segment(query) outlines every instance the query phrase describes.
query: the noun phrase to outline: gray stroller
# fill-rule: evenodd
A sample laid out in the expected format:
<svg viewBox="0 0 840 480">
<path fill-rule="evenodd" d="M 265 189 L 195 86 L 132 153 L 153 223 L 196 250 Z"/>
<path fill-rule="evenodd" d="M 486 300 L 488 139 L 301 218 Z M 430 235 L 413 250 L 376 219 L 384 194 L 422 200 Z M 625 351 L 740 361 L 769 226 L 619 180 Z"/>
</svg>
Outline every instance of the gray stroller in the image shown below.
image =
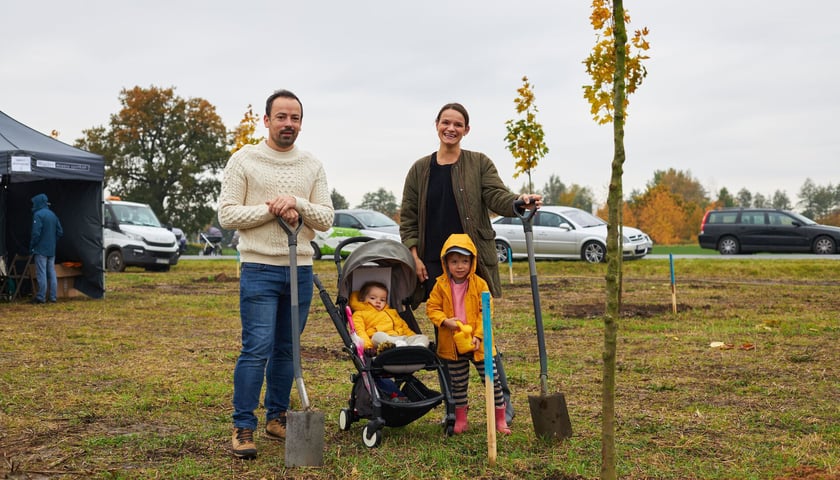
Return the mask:
<svg viewBox="0 0 840 480">
<path fill-rule="evenodd" d="M 334 303 L 316 275 L 314 280 L 321 299 L 342 339 L 343 348 L 357 371 L 350 377 L 352 385 L 347 406 L 339 412 L 339 427 L 346 431 L 351 429 L 353 423 L 363 419 L 369 420 L 362 430 L 363 444 L 370 448 L 380 446 L 384 427 L 402 427 L 418 419 L 442 403 L 446 409 L 443 425 L 445 435 L 454 434 L 454 402 L 448 382 L 445 368 L 434 352 L 434 347 L 406 346 L 387 350 L 373 357 L 358 348 L 352 337 L 352 326 L 345 312 L 351 292 L 358 290 L 363 283 L 372 280 L 380 281 L 389 287 L 389 303 L 415 332 L 421 333 L 416 318 L 408 306 L 417 282 L 413 257 L 405 246 L 393 240 L 353 237 L 342 242 L 337 249 L 335 259 L 338 271 L 338 297 Z M 437 373 L 440 391 L 427 387 L 416 375 L 422 371 L 433 371 Z M 394 381 L 389 383 L 399 389 L 400 396 L 409 400 L 395 401 L 380 385 L 383 378 Z M 365 242 L 349 254 L 342 269 L 339 253 L 347 243 Z"/>
</svg>

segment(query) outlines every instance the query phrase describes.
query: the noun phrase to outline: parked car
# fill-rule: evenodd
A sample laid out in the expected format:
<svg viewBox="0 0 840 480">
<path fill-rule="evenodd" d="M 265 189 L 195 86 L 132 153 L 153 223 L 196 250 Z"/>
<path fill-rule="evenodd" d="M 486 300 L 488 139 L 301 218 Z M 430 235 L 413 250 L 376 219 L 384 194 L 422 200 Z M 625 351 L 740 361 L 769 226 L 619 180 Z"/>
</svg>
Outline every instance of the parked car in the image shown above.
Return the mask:
<svg viewBox="0 0 840 480">
<path fill-rule="evenodd" d="M 127 266 L 138 266 L 150 271 L 169 271 L 171 266 L 177 265 L 180 255 L 178 242 L 174 233 L 162 225 L 149 205 L 135 202 L 122 201 L 117 197 L 107 197 L 104 206 L 104 225 L 103 236 L 105 260 L 105 268 L 111 272 L 123 272 Z"/>
<path fill-rule="evenodd" d="M 364 209 L 344 209 L 335 211 L 333 226 L 325 232 L 316 232 L 316 236 L 311 245 L 315 251 L 314 258 L 319 259 L 323 256 L 333 257 L 335 250 L 339 243 L 349 237 L 366 236 L 372 238 L 387 238 L 400 242 L 399 225 L 392 219 L 377 211 Z M 347 246 L 341 253 L 344 257 L 361 244 L 356 243 Z"/>
<path fill-rule="evenodd" d="M 381 212 L 365 209 L 342 209 L 335 211 L 335 216 L 333 226 L 337 227 L 352 228 L 360 230 L 366 235 L 371 232 L 385 233 L 399 236 L 399 224 Z M 368 231 L 368 233 L 363 232 Z"/>
<path fill-rule="evenodd" d="M 707 211 L 703 218 L 698 239 L 701 248 L 714 249 L 725 255 L 759 252 L 775 252 L 780 253 L 811 252 L 817 254 L 838 254 L 837 246 L 840 242 L 840 227 L 821 225 L 802 215 L 786 210 L 763 208 L 730 208 Z"/>
<path fill-rule="evenodd" d="M 560 206 L 544 206 L 535 213 L 533 220 L 533 242 L 535 258 L 580 258 L 591 263 L 604 262 L 606 257 L 607 222 L 579 208 Z M 512 252 L 513 258 L 527 258 L 527 252 L 524 232 L 521 219 L 517 217 L 499 217 L 492 222 L 495 235 L 496 250 L 500 262 L 508 262 L 508 248 Z M 636 228 L 624 226 L 623 230 L 622 247 L 624 258 L 632 259 L 641 258 L 651 252 L 653 243 L 649 236 Z"/>
<path fill-rule="evenodd" d="M 315 231 L 315 237 L 310 244 L 314 250 L 313 259 L 317 260 L 326 257 L 333 258 L 335 250 L 340 243 L 347 238 L 362 236 L 360 230 L 352 228 L 336 227 L 330 227 L 326 232 Z M 359 244 L 351 244 L 342 252 L 342 256 L 346 256 Z"/>
</svg>

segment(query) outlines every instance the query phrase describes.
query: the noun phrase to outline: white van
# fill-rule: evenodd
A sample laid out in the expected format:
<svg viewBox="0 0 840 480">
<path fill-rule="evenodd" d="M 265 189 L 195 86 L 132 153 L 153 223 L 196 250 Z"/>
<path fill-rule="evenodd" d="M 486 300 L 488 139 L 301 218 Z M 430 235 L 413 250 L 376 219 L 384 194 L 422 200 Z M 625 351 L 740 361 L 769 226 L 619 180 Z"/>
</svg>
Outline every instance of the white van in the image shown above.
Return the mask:
<svg viewBox="0 0 840 480">
<path fill-rule="evenodd" d="M 104 204 L 104 229 L 105 265 L 106 271 L 119 272 L 124 271 L 127 266 L 139 266 L 151 271 L 168 271 L 172 265 L 176 265 L 179 258 L 179 247 L 175 234 L 162 225 L 149 205 L 118 200 L 118 197 L 108 197 Z"/>
</svg>

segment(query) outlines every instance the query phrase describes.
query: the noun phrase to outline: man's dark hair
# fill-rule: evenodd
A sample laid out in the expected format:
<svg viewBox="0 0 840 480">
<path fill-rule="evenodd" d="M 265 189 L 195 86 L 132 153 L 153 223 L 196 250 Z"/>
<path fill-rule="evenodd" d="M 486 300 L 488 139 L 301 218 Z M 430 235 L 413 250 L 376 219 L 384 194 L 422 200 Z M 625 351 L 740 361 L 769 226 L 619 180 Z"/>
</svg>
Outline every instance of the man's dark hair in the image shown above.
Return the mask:
<svg viewBox="0 0 840 480">
<path fill-rule="evenodd" d="M 303 116 L 303 110 L 302 103 L 298 97 L 289 90 L 281 89 L 280 90 L 276 90 L 273 94 L 269 96 L 266 102 L 266 116 L 271 116 L 271 110 L 273 102 L 276 98 L 281 97 L 288 98 L 296 100 L 299 104 L 301 108 L 301 120 Z"/>
</svg>

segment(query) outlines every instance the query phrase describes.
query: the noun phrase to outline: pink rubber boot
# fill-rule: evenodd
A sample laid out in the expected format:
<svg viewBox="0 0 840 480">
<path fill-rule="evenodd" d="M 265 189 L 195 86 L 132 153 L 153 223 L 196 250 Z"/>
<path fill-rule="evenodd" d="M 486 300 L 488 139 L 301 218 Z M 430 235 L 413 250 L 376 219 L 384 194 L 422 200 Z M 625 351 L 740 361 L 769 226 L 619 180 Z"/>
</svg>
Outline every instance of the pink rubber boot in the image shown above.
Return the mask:
<svg viewBox="0 0 840 480">
<path fill-rule="evenodd" d="M 505 406 L 495 408 L 496 428 L 497 432 L 504 434 L 511 434 L 511 431 L 507 424 L 505 415 L 506 411 Z M 457 418 L 457 409 L 456 411 L 456 420 Z M 457 426 L 457 419 L 456 424 Z"/>
<path fill-rule="evenodd" d="M 467 430 L 468 424 L 467 415 L 468 407 L 455 407 L 455 418 L 454 433 L 457 434 L 463 433 Z"/>
</svg>

